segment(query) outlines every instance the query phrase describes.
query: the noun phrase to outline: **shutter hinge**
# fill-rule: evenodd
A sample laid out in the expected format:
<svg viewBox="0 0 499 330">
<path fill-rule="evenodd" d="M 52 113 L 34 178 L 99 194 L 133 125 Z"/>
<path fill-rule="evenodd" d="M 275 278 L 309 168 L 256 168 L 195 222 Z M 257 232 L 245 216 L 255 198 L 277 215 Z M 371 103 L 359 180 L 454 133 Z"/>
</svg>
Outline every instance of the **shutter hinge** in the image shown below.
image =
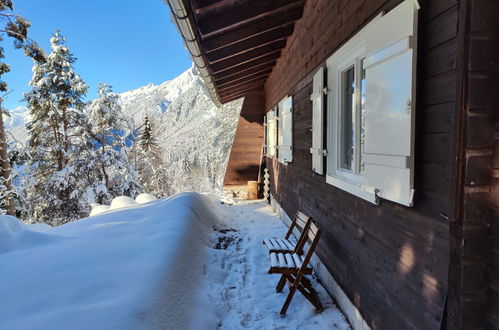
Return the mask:
<svg viewBox="0 0 499 330">
<path fill-rule="evenodd" d="M 323 94 L 326 95 L 329 93 L 330 89 L 328 87 L 324 87 L 323 90 Z"/>
<path fill-rule="evenodd" d="M 325 148 L 323 151 L 323 156 L 327 156 L 328 154 L 328 152 Z"/>
</svg>

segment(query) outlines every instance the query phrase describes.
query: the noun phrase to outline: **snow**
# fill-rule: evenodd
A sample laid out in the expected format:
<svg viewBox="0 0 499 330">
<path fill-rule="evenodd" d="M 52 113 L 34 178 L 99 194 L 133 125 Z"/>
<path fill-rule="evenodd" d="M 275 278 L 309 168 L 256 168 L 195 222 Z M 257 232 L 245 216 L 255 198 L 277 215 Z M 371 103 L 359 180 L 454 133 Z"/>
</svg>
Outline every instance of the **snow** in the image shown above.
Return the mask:
<svg viewBox="0 0 499 330">
<path fill-rule="evenodd" d="M 40 242 L 45 242 L 50 240 L 50 237 L 40 233 L 49 230 L 50 226 L 42 224 L 30 225 L 26 225 L 13 216 L 5 215 L 0 215 L 0 255 L 15 250 L 20 250 L 25 248 L 29 248 Z"/>
<path fill-rule="evenodd" d="M 105 212 L 109 210 L 110 206 L 106 205 L 98 205 L 94 207 L 93 207 L 91 211 L 90 216 L 94 216 Z"/>
<path fill-rule="evenodd" d="M 138 204 L 135 200 L 127 196 L 118 196 L 113 199 L 109 208 L 109 210 L 114 210 L 131 206 Z"/>
<path fill-rule="evenodd" d="M 141 193 L 143 194 L 139 194 L 135 199 L 135 201 L 139 204 L 143 204 L 151 202 L 156 200 L 156 198 L 151 194 L 145 193 Z"/>
<path fill-rule="evenodd" d="M 296 294 L 285 317 L 278 314 L 287 294 L 287 288 L 280 295 L 273 291 L 280 276 L 267 274 L 269 259 L 268 252 L 262 243 L 263 237 L 284 235 L 286 228 L 274 215 L 269 206 L 262 202 L 237 202 L 233 206 L 196 193 L 184 193 L 169 198 L 134 205 L 120 197 L 121 203 L 129 206 L 56 227 L 26 225 L 9 216 L 0 217 L 0 287 L 0 317 L 2 329 L 215 329 L 348 329 L 349 327 L 341 313 L 317 282 L 313 282 L 326 309 L 320 315 L 300 294 Z"/>
</svg>

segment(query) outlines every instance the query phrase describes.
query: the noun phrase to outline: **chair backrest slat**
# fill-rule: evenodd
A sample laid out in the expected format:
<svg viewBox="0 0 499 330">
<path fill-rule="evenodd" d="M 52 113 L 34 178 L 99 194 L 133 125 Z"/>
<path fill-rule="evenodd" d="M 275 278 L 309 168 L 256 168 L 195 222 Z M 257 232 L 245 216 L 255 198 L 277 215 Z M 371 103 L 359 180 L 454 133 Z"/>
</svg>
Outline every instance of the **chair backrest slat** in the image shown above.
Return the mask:
<svg viewBox="0 0 499 330">
<path fill-rule="evenodd" d="M 303 244 L 302 248 L 302 250 L 308 237 L 309 242 L 310 240 L 310 244 L 306 253 L 303 261 L 302 268 L 307 266 L 311 259 L 319 240 L 322 233 L 322 230 L 318 227 L 313 219 L 312 218 L 307 228 L 307 235 L 302 235 L 307 238 L 305 238 L 302 243 Z"/>
<path fill-rule="evenodd" d="M 306 226 L 307 222 L 310 218 L 311 217 L 306 216 L 304 213 L 299 210 L 298 210 L 295 215 L 289 228 L 285 236 L 285 239 L 289 239 L 289 238 L 293 232 L 294 228 L 297 227 L 299 228 L 300 232 L 302 232 Z"/>
<path fill-rule="evenodd" d="M 320 230 L 316 224 L 314 220 L 310 225 L 310 231 L 314 234 L 318 234 L 316 233 Z"/>
</svg>

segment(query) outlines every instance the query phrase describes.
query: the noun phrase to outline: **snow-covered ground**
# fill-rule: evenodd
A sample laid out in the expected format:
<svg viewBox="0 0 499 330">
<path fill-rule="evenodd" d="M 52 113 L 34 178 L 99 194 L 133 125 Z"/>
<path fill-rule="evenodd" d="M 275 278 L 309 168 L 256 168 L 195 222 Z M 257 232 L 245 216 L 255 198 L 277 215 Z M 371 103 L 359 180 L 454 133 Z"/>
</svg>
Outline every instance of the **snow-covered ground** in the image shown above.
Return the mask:
<svg viewBox="0 0 499 330">
<path fill-rule="evenodd" d="M 320 314 L 315 313 L 314 309 L 300 294 L 296 294 L 286 316 L 282 317 L 278 314 L 287 293 L 276 294 L 274 289 L 280 276 L 268 274 L 268 254 L 262 243 L 263 237 L 284 235 L 286 228 L 272 213 L 271 209 L 263 202 L 239 201 L 234 205 L 194 193 L 184 193 L 170 198 L 138 204 L 124 203 L 122 207 L 55 228 L 43 225 L 25 225 L 12 217 L 0 216 L 0 329 L 241 329 L 349 329 L 346 320 L 317 282 L 313 282 L 326 309 Z"/>
</svg>

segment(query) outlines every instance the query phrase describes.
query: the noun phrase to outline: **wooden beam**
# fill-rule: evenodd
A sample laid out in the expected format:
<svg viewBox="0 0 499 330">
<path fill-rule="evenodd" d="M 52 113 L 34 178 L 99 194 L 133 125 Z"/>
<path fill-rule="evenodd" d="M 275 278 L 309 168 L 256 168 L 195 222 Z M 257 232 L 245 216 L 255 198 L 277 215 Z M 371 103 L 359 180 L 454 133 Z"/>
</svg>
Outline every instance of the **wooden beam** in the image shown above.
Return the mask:
<svg viewBox="0 0 499 330">
<path fill-rule="evenodd" d="M 218 72 L 242 64 L 249 62 L 255 59 L 269 55 L 281 50 L 286 44 L 286 40 L 280 40 L 267 44 L 236 56 L 230 57 L 221 61 L 213 63 L 209 63 L 212 72 Z"/>
<path fill-rule="evenodd" d="M 275 60 L 280 57 L 281 51 L 279 50 L 275 52 L 247 62 L 246 63 L 242 63 L 233 67 L 229 68 L 222 68 L 221 70 L 217 71 L 213 70 L 213 68 L 211 68 L 214 76 L 218 76 L 217 74 L 219 73 L 224 76 L 239 72 L 245 70 L 249 69 L 258 65 L 270 62 L 271 61 Z"/>
<path fill-rule="evenodd" d="M 242 76 L 238 77 L 229 77 L 215 82 L 215 85 L 221 87 L 228 84 L 238 83 L 238 82 L 250 79 L 258 75 L 266 74 L 270 74 L 272 71 L 272 67 L 268 67 L 261 70 L 256 70 L 252 72 Z"/>
<path fill-rule="evenodd" d="M 223 99 L 221 99 L 221 103 L 224 104 L 229 102 L 234 101 L 241 98 L 245 96 L 246 92 L 243 92 L 243 93 L 230 97 Z"/>
<path fill-rule="evenodd" d="M 272 30 L 265 34 L 259 35 L 253 37 L 231 45 L 227 47 L 221 48 L 214 51 L 206 54 L 206 58 L 211 62 L 216 62 L 224 59 L 230 57 L 242 54 L 258 47 L 280 40 L 285 40 L 287 36 L 291 35 L 293 30 L 293 23 L 284 27 L 274 30 Z"/>
<path fill-rule="evenodd" d="M 247 92 L 248 92 L 254 88 L 256 87 L 260 87 L 263 85 L 259 85 L 240 92 L 239 93 L 230 95 L 223 98 L 221 100 L 222 103 L 226 103 L 240 98 L 245 96 Z"/>
<path fill-rule="evenodd" d="M 256 87 L 261 86 L 265 83 L 266 79 L 262 79 L 253 82 L 238 86 L 239 87 L 235 88 L 219 92 L 218 91 L 220 98 L 225 98 L 232 95 L 252 89 Z"/>
<path fill-rule="evenodd" d="M 203 37 L 208 37 L 224 33 L 242 26 L 252 24 L 267 17 L 276 15 L 295 7 L 303 7 L 304 0 L 280 0 L 264 1 L 247 0 L 243 1 L 231 1 L 226 5 L 213 7 L 213 10 L 208 10 L 195 16 L 198 23 L 198 27 Z"/>
<path fill-rule="evenodd" d="M 254 72 L 258 72 L 272 67 L 275 66 L 276 62 L 277 61 L 273 60 L 259 65 L 257 65 L 241 71 L 233 72 L 229 74 L 223 74 L 227 72 L 228 71 L 225 71 L 219 74 L 213 75 L 213 77 L 215 81 L 215 83 L 221 83 L 233 80 L 240 78 L 245 77 L 254 73 Z"/>
<path fill-rule="evenodd" d="M 303 13 L 303 8 L 300 6 L 278 14 L 263 19 L 250 25 L 244 26 L 229 32 L 216 36 L 208 38 L 203 38 L 203 48 L 208 52 L 220 48 L 225 47 L 251 37 L 282 26 L 290 24 L 301 17 Z"/>
<path fill-rule="evenodd" d="M 229 83 L 222 86 L 217 85 L 216 87 L 219 92 L 223 92 L 229 90 L 238 88 L 240 86 L 246 85 L 256 81 L 263 80 L 264 80 L 268 77 L 270 73 L 265 72 L 267 73 L 260 73 L 250 78 L 238 81 L 239 82 Z"/>
<path fill-rule="evenodd" d="M 229 62 L 233 59 L 237 58 L 240 60 L 233 60 L 239 62 L 244 62 L 249 60 L 253 58 L 261 56 L 265 54 L 271 53 L 286 46 L 286 38 L 280 38 L 282 39 L 272 40 L 266 43 L 262 43 L 248 49 L 241 49 L 238 53 L 236 50 L 230 51 L 234 54 L 229 54 L 230 52 L 215 52 L 210 55 L 206 56 L 206 58 L 209 62 L 211 64 L 217 63 L 222 61 Z M 228 48 L 224 48 L 225 51 Z"/>
<path fill-rule="evenodd" d="M 270 30 L 260 34 L 255 35 L 251 37 L 229 45 L 225 47 L 217 49 L 213 51 L 206 53 L 206 57 L 210 62 L 214 62 L 219 60 L 225 58 L 239 54 L 261 45 L 285 38 L 292 34 L 294 26 L 293 22 L 289 24 Z"/>
<path fill-rule="evenodd" d="M 224 0 L 194 0 L 194 1 L 196 8 L 200 9 L 203 8 L 222 2 Z"/>
<path fill-rule="evenodd" d="M 249 89 L 230 95 L 229 95 L 223 98 L 224 102 L 232 101 L 245 96 L 247 92 L 251 91 L 253 89 Z M 256 86 L 258 87 L 262 86 L 261 84 L 260 86 Z"/>
</svg>

